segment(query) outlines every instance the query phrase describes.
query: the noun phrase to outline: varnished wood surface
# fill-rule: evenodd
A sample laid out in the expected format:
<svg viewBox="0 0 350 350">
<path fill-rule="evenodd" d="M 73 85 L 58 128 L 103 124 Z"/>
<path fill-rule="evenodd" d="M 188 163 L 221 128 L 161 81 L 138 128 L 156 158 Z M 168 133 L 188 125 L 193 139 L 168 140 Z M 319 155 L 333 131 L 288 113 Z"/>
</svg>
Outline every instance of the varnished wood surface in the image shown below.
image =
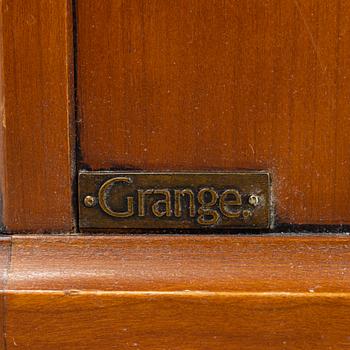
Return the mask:
<svg viewBox="0 0 350 350">
<path fill-rule="evenodd" d="M 12 257 L 2 278 L 6 286 L 3 292 L 5 299 L 3 314 L 6 349 L 85 349 L 241 349 L 349 349 L 350 300 L 349 237 L 303 237 L 179 236 L 116 236 L 112 237 L 16 236 L 8 239 L 12 242 L 11 252 L 6 248 L 2 256 Z"/>
<path fill-rule="evenodd" d="M 171 295 L 143 295 L 139 293 L 132 296 L 124 295 L 79 295 L 73 296 L 38 293 L 34 295 L 18 294 L 9 296 L 7 349 L 19 349 L 90 350 L 129 349 L 210 350 L 235 349 L 239 350 L 302 349 L 349 349 L 350 300 L 348 295 L 344 297 L 335 295 L 330 297 L 316 296 L 289 297 L 276 295 L 270 297 L 257 294 L 252 296 L 238 295 L 202 295 L 198 297 L 193 294 L 187 296 Z"/>
<path fill-rule="evenodd" d="M 9 275 L 8 288 L 16 290 L 48 289 L 57 290 L 68 290 L 73 289 L 86 290 L 129 291 L 180 291 L 187 290 L 253 292 L 308 292 L 312 290 L 322 292 L 350 292 L 350 270 L 349 266 L 350 238 L 308 238 L 296 237 L 292 238 L 280 237 L 271 238 L 265 237 L 202 236 L 137 236 L 87 237 L 31 237 L 13 237 L 11 268 Z"/>
<path fill-rule="evenodd" d="M 1 332 L 0 341 L 0 350 L 6 350 L 6 340 L 4 336 L 7 309 L 6 305 L 7 303 L 6 294 L 3 292 L 6 288 L 6 284 L 8 277 L 8 268 L 10 263 L 11 247 L 11 238 L 7 237 L 0 237 L 0 294 L 1 292 L 0 299 L 0 334 Z"/>
<path fill-rule="evenodd" d="M 74 135 L 74 129 L 71 124 L 72 66 L 72 22 L 70 0 L 2 0 L 1 5 L 1 82 L 0 149 L 1 187 L 3 224 L 7 231 L 29 230 L 34 231 L 52 231 L 71 230 L 73 226 L 72 203 L 72 156 L 72 146 Z"/>
<path fill-rule="evenodd" d="M 95 169 L 190 170 L 205 169 L 209 170 L 264 169 L 271 171 L 276 204 L 277 222 L 301 224 L 350 224 L 350 202 L 346 200 L 350 193 L 350 144 L 349 140 L 350 122 L 348 117 L 350 64 L 350 3 L 346 0 L 228 0 L 189 0 L 157 1 L 153 0 L 103 1 L 86 0 L 77 2 L 78 42 L 78 74 L 82 167 Z"/>
</svg>

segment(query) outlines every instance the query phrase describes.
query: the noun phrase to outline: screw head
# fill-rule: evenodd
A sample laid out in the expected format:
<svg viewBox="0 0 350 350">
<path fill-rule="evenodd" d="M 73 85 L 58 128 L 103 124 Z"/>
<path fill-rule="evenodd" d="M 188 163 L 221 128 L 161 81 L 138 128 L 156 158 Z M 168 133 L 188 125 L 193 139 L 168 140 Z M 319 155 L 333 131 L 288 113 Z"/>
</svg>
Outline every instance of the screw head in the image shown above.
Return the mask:
<svg viewBox="0 0 350 350">
<path fill-rule="evenodd" d="M 245 219 L 249 219 L 253 214 L 251 210 L 243 210 L 242 215 L 243 213 L 243 218 Z"/>
<path fill-rule="evenodd" d="M 249 204 L 254 205 L 252 206 L 257 206 L 259 202 L 259 197 L 257 195 L 253 194 L 252 196 L 251 194 L 248 200 Z"/>
<path fill-rule="evenodd" d="M 85 207 L 86 207 L 90 208 L 95 206 L 97 203 L 97 201 L 95 197 L 89 195 L 84 198 L 84 203 Z"/>
</svg>

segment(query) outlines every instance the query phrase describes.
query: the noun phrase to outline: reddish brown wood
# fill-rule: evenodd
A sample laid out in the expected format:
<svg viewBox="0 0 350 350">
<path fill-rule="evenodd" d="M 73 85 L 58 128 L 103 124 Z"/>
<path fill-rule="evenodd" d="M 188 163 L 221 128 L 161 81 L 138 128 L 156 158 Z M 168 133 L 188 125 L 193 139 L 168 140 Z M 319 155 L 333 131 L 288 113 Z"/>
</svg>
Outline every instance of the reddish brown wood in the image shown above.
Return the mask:
<svg viewBox="0 0 350 350">
<path fill-rule="evenodd" d="M 0 340 L 0 350 L 6 350 L 6 341 L 4 336 L 4 332 L 5 328 L 7 307 L 6 308 L 7 302 L 7 297 L 4 291 L 5 291 L 7 285 L 8 273 L 8 269 L 10 264 L 11 248 L 11 237 L 0 237 L 0 335 L 1 333 Z"/>
<path fill-rule="evenodd" d="M 221 236 L 133 236 L 77 237 L 32 237 L 13 237 L 12 260 L 8 288 L 16 290 L 68 290 L 157 291 L 180 291 L 187 290 L 253 292 L 308 292 L 312 290 L 320 292 L 350 292 L 348 261 L 350 238 L 339 237 L 327 238 L 279 237 L 263 237 L 255 236 L 243 237 Z"/>
<path fill-rule="evenodd" d="M 34 231 L 61 230 L 69 230 L 73 228 L 72 197 L 72 164 L 73 160 L 72 149 L 74 130 L 71 126 L 72 70 L 72 22 L 70 0 L 17 0 L 2 0 L 1 5 L 1 118 L 0 136 L 1 188 L 3 203 L 3 223 L 7 231 L 30 230 Z"/>
<path fill-rule="evenodd" d="M 126 294 L 116 295 L 79 294 L 75 296 L 68 296 L 64 293 L 40 293 L 32 295 L 21 294 L 9 296 L 9 318 L 7 349 L 48 349 L 59 350 L 82 349 L 86 350 L 131 349 L 177 349 L 210 350 L 232 349 L 248 350 L 274 349 L 349 349 L 348 328 L 350 320 L 350 304 L 349 295 L 316 296 L 304 295 L 298 297 L 279 295 L 265 296 L 257 294 L 251 296 L 241 295 L 205 295 L 196 296 L 193 292 L 186 295 L 144 295 L 140 293 L 131 296 Z"/>
<path fill-rule="evenodd" d="M 207 349 L 347 349 L 349 345 L 350 300 L 349 237 L 285 237 L 171 236 L 59 237 L 14 236 L 6 292 L 6 323 L 5 328 L 7 349 L 90 349 Z"/>
<path fill-rule="evenodd" d="M 236 1 L 200 0 L 157 1 L 153 0 L 103 1 L 78 1 L 78 76 L 81 130 L 82 166 L 97 169 L 174 169 L 178 170 L 199 169 L 266 169 L 272 172 L 278 222 L 301 224 L 350 224 L 350 202 L 346 200 L 350 192 L 350 145 L 349 141 L 350 123 L 348 116 L 350 64 L 350 43 L 347 39 L 350 29 L 350 2 L 345 0 L 285 0 L 240 0 Z"/>
</svg>

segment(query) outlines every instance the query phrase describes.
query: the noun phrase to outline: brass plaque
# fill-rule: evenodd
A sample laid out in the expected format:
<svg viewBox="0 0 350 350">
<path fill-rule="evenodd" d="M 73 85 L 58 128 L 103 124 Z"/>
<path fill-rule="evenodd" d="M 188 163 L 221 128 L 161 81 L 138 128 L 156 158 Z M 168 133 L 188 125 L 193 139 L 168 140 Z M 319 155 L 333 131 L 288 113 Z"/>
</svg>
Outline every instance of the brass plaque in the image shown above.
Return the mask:
<svg viewBox="0 0 350 350">
<path fill-rule="evenodd" d="M 83 229 L 154 228 L 160 229 L 167 228 L 268 228 L 270 224 L 270 175 L 264 172 L 123 172 L 80 172 L 79 177 L 79 225 Z"/>
</svg>

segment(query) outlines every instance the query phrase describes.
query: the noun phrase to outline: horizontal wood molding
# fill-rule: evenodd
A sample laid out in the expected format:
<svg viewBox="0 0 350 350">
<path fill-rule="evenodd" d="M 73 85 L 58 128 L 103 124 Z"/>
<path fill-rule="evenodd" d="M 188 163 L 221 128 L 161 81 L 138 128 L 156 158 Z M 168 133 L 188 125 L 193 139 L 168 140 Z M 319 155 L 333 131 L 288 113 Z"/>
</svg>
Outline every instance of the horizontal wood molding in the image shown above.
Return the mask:
<svg viewBox="0 0 350 350">
<path fill-rule="evenodd" d="M 113 348 L 178 349 L 348 349 L 348 327 L 350 320 L 350 237 L 276 237 L 216 236 L 112 236 L 108 237 L 46 236 L 14 236 L 0 242 L 4 253 L 2 257 L 3 309 L 6 349 L 109 349 Z"/>
<path fill-rule="evenodd" d="M 73 230 L 72 196 L 72 166 L 73 158 L 72 149 L 74 134 L 72 123 L 72 80 L 73 76 L 72 45 L 72 17 L 70 0 L 2 0 L 1 5 L 1 77 L 0 154 L 2 209 L 3 226 L 6 231 L 54 231 Z"/>
</svg>

